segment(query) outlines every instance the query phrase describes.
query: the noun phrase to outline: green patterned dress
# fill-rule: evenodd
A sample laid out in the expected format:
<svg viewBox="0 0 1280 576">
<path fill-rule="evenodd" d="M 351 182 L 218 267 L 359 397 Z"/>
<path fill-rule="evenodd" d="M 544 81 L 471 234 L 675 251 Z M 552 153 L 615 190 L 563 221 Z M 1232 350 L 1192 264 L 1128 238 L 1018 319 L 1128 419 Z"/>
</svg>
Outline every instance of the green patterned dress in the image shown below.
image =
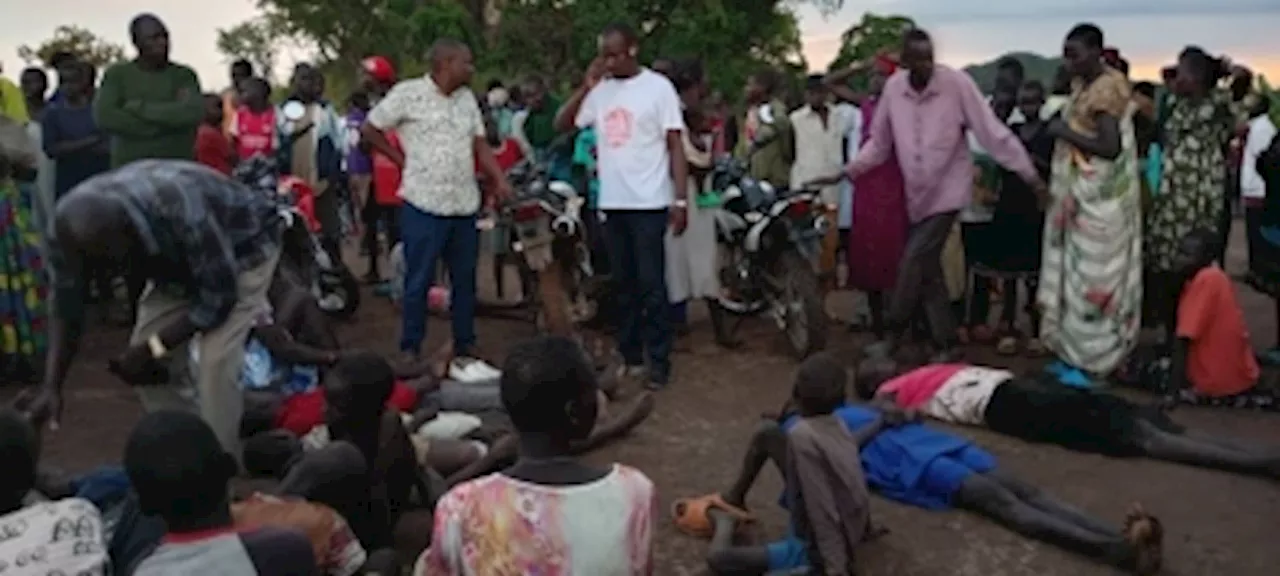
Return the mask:
<svg viewBox="0 0 1280 576">
<path fill-rule="evenodd" d="M 1147 271 L 1160 274 L 1172 272 L 1180 240 L 1196 228 L 1206 228 L 1217 233 L 1224 204 L 1226 169 L 1225 146 L 1233 134 L 1234 120 L 1227 92 L 1215 92 L 1210 96 L 1196 101 L 1175 97 L 1164 129 L 1164 163 L 1159 192 L 1155 197 L 1146 216 L 1144 255 Z"/>
</svg>

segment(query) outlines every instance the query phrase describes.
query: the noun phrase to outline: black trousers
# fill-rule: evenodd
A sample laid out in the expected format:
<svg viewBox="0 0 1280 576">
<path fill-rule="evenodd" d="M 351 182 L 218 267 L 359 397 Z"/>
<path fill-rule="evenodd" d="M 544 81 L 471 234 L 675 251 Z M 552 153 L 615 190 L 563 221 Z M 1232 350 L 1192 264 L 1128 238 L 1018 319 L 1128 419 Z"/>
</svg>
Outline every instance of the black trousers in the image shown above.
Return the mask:
<svg viewBox="0 0 1280 576">
<path fill-rule="evenodd" d="M 953 345 L 955 338 L 955 318 L 952 314 L 941 262 L 942 251 L 958 215 L 956 210 L 930 216 L 910 227 L 895 287 L 890 304 L 888 321 L 892 335 L 899 338 L 907 334 L 915 309 L 922 307 L 930 324 L 930 329 L 934 344 L 945 348 Z"/>
</svg>

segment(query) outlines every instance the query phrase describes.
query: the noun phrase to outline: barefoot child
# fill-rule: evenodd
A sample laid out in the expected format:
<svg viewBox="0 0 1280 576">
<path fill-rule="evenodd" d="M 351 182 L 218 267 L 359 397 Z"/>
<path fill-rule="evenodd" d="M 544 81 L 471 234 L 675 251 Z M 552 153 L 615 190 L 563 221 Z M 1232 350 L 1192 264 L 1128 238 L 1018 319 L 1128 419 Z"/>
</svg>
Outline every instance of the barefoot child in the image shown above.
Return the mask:
<svg viewBox="0 0 1280 576">
<path fill-rule="evenodd" d="M 881 430 L 883 420 L 877 419 L 854 431 L 832 413 L 843 404 L 847 382 L 845 370 L 830 355 L 811 356 L 798 370 L 792 399 L 800 413 L 789 433 L 772 437 L 775 450 L 786 453 L 786 487 L 783 503 L 791 513 L 791 528 L 787 538 L 762 546 L 734 546 L 732 541 L 738 520 L 747 517 L 741 508 L 746 491 L 675 503 L 685 531 L 706 533 L 706 527 L 700 530 L 689 522 L 710 521 L 711 541 L 707 561 L 713 573 L 743 575 L 808 570 L 815 574 L 854 574 L 855 549 L 870 533 L 870 496 L 859 459 L 859 447 Z"/>
<path fill-rule="evenodd" d="M 1162 525 L 1136 505 L 1131 509 L 1121 530 L 1107 525 L 1025 483 L 997 466 L 995 457 L 966 439 L 916 423 L 910 423 L 883 429 L 864 444 L 858 455 L 870 489 L 887 498 L 926 509 L 942 510 L 955 506 L 991 519 L 1024 536 L 1051 543 L 1105 563 L 1145 575 L 1157 573 L 1161 565 Z M 786 431 L 793 429 L 798 419 L 785 413 L 777 422 L 766 421 L 751 440 L 739 477 L 731 490 L 711 501 L 723 509 L 741 511 L 745 495 L 768 460 L 781 467 L 786 460 Z M 870 407 L 847 404 L 833 411 L 849 430 L 860 430 L 882 418 L 882 413 Z M 708 526 L 711 521 L 704 518 L 700 523 Z"/>
</svg>

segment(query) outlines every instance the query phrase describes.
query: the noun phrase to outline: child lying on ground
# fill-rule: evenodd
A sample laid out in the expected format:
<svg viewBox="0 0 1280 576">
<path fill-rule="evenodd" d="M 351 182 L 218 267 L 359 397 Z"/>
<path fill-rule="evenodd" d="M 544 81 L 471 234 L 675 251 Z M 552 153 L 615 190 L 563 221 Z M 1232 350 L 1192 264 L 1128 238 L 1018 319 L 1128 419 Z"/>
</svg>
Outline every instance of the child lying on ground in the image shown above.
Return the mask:
<svg viewBox="0 0 1280 576">
<path fill-rule="evenodd" d="M 993 456 L 967 440 L 914 422 L 881 430 L 865 443 L 858 455 L 870 489 L 889 499 L 928 509 L 941 510 L 953 505 L 989 518 L 1025 536 L 1038 539 L 1139 574 L 1155 574 L 1162 564 L 1162 527 L 1159 521 L 1136 505 L 1129 511 L 1122 529 L 1114 528 L 1048 495 L 999 468 Z M 706 531 L 713 523 L 704 511 L 713 507 L 747 519 L 750 514 L 742 508 L 748 491 L 765 464 L 771 460 L 781 469 L 786 461 L 787 432 L 795 427 L 798 419 L 787 406 L 778 420 L 764 423 L 751 439 L 738 479 L 728 492 L 696 500 L 683 507 L 683 517 L 677 519 L 678 525 Z M 861 430 L 883 416 L 870 407 L 847 404 L 833 411 L 849 430 Z"/>
<path fill-rule="evenodd" d="M 1195 433 L 1172 422 L 1157 406 L 1143 408 L 1117 396 L 1014 375 L 1009 371 L 962 364 L 936 364 L 899 374 L 895 363 L 890 359 L 868 358 L 860 364 L 856 388 L 859 396 L 878 407 L 891 406 L 899 409 L 920 411 L 927 416 L 945 422 L 987 427 L 994 431 L 1030 441 L 1058 444 L 1072 449 L 1115 456 L 1142 456 L 1188 464 L 1280 478 L 1280 448 L 1267 451 L 1230 439 Z"/>
</svg>

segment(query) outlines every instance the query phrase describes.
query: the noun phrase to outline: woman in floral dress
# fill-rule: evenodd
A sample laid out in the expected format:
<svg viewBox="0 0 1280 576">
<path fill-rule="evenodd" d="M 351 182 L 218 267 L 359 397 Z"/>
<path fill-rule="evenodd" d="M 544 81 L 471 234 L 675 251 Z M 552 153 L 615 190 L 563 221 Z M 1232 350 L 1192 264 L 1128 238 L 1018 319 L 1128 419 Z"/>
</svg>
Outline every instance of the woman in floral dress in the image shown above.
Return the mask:
<svg viewBox="0 0 1280 576">
<path fill-rule="evenodd" d="M 1037 300 L 1042 312 L 1041 337 L 1044 345 L 1060 359 L 1064 369 L 1084 372 L 1083 376 L 1109 374 L 1134 347 L 1138 333 L 1142 299 L 1141 256 L 1141 216 L 1136 147 L 1130 110 L 1130 85 L 1124 75 L 1100 61 L 1103 40 L 1101 31 L 1093 25 L 1079 25 L 1069 33 L 1064 45 L 1064 59 L 1074 77 L 1072 96 L 1046 130 L 1056 141 L 1051 167 L 1050 201 L 1046 215 L 1042 264 Z"/>
<path fill-rule="evenodd" d="M 1208 227 L 1219 233 L 1226 186 L 1226 146 L 1233 134 L 1234 123 L 1229 93 L 1214 88 L 1226 72 L 1221 61 L 1211 57 L 1199 48 L 1191 47 L 1182 52 L 1177 66 L 1170 112 L 1163 128 L 1164 165 L 1159 189 L 1146 216 L 1144 251 L 1148 286 L 1168 288 L 1148 291 L 1149 307 L 1153 326 L 1171 325 L 1178 288 L 1173 281 L 1174 262 L 1180 240 L 1197 227 Z"/>
</svg>

